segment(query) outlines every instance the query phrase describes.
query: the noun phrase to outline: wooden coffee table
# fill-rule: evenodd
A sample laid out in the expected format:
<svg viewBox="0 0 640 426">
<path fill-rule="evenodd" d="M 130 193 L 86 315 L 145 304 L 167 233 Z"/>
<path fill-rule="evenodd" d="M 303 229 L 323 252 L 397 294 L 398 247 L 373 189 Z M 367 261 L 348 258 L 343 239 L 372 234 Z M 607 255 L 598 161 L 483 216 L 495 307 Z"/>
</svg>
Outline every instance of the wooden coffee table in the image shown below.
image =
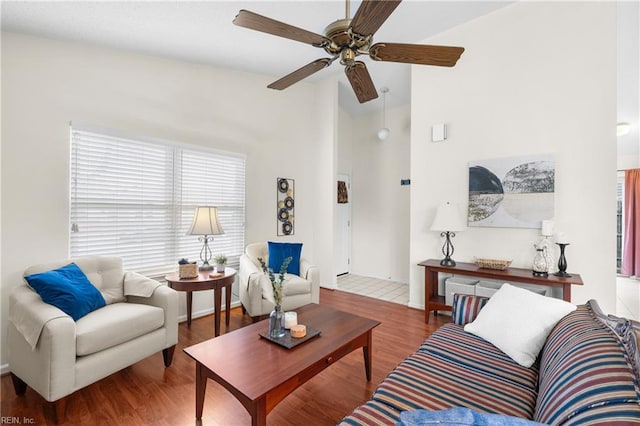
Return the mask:
<svg viewBox="0 0 640 426">
<path fill-rule="evenodd" d="M 298 314 L 298 322 L 312 327 L 320 331 L 320 335 L 290 350 L 260 337 L 259 333 L 268 329 L 268 319 L 184 349 L 186 353 L 196 361 L 196 419 L 202 419 L 207 379 L 212 379 L 224 387 L 239 400 L 252 417 L 252 425 L 266 425 L 266 415 L 290 393 L 330 365 L 358 348 L 363 348 L 365 373 L 367 381 L 371 381 L 372 345 L 372 331 L 380 322 L 343 312 L 320 304 L 309 304 L 295 310 Z"/>
</svg>

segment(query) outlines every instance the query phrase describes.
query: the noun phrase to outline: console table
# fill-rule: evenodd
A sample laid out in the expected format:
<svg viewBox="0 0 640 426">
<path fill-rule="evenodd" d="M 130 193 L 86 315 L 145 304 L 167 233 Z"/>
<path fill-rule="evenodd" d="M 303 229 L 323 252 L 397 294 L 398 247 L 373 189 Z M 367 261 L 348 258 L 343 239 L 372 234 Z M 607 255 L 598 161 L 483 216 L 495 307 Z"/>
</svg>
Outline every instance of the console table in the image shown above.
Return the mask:
<svg viewBox="0 0 640 426">
<path fill-rule="evenodd" d="M 451 311 L 453 308 L 445 303 L 445 296 L 438 296 L 438 272 L 447 273 L 457 275 L 463 275 L 509 282 L 513 282 L 533 284 L 562 288 L 563 292 L 563 300 L 571 302 L 571 285 L 583 285 L 580 275 L 571 272 L 571 277 L 559 277 L 551 274 L 547 277 L 537 277 L 532 275 L 531 269 L 513 268 L 508 268 L 505 270 L 497 270 L 482 268 L 472 263 L 457 262 L 456 266 L 452 267 L 444 266 L 440 265 L 440 260 L 430 259 L 417 264 L 425 268 L 425 323 L 429 322 L 430 311 L 434 311 L 434 316 L 439 311 Z"/>
</svg>

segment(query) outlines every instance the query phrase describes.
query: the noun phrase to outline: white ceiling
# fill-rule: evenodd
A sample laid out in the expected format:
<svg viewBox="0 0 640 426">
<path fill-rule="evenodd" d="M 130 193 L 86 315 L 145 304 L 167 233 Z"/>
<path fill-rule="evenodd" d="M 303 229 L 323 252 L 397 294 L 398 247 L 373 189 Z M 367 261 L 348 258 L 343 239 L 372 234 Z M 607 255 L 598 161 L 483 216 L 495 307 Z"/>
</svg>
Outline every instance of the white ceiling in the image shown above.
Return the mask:
<svg viewBox="0 0 640 426">
<path fill-rule="evenodd" d="M 329 23 L 345 17 L 345 0 L 307 1 L 263 1 L 104 1 L 94 2 L 72 1 L 31 2 L 21 1 L 2 1 L 2 30 L 60 39 L 78 41 L 130 51 L 270 75 L 275 80 L 316 59 L 328 56 L 323 50 L 298 42 L 235 26 L 231 22 L 240 9 L 245 9 L 321 34 Z M 374 42 L 420 42 L 433 35 L 511 3 L 503 1 L 429 1 L 405 0 L 376 33 Z M 387 107 L 410 103 L 410 65 L 404 64 L 375 62 L 366 58 L 366 62 L 376 87 L 388 86 Z M 350 88 L 341 91 L 340 104 L 352 114 L 357 115 L 382 109 L 382 97 L 364 104 L 359 104 Z M 309 77 L 310 81 L 322 79 L 339 74 L 342 84 L 349 87 L 342 67 L 336 62 L 332 66 Z M 353 0 L 350 5 L 352 17 L 362 0 Z"/>
<path fill-rule="evenodd" d="M 88 43 L 152 55 L 270 75 L 275 80 L 316 59 L 327 56 L 324 51 L 305 44 L 235 26 L 232 21 L 239 9 L 246 9 L 321 34 L 326 25 L 345 16 L 345 2 L 341 0 L 309 1 L 266 0 L 244 1 L 60 1 L 34 2 L 2 0 L 1 5 L 1 30 Z M 376 34 L 375 41 L 418 43 L 433 35 L 507 5 L 512 2 L 475 0 L 457 1 L 404 0 Z M 618 120 L 632 123 L 631 133 L 618 139 L 618 150 L 621 155 L 640 155 L 638 120 L 639 112 L 639 60 L 640 44 L 638 30 L 640 16 L 638 0 L 618 3 L 619 32 L 618 53 Z M 376 87 L 388 87 L 387 107 L 410 103 L 410 65 L 364 60 L 367 64 Z M 349 87 L 341 66 L 336 63 L 308 78 L 311 82 L 336 75 L 347 89 L 340 91 L 340 105 L 355 116 L 382 109 L 382 97 L 364 104 L 359 104 Z M 352 0 L 351 16 L 357 9 L 362 0 Z M 464 55 L 458 65 L 464 64 Z"/>
</svg>

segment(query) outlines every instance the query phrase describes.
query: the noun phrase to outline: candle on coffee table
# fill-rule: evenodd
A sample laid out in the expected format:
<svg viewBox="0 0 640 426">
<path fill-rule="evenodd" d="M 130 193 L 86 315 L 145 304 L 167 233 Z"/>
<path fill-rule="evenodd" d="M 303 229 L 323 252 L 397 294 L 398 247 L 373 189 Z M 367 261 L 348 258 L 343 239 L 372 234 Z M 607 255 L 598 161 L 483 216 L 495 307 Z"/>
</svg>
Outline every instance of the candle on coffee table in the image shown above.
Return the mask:
<svg viewBox="0 0 640 426">
<path fill-rule="evenodd" d="M 302 338 L 306 336 L 306 326 L 301 324 L 300 324 L 293 326 L 291 329 L 291 336 L 294 338 Z"/>
<path fill-rule="evenodd" d="M 284 325 L 285 329 L 291 329 L 293 326 L 297 325 L 297 313 L 295 312 L 285 312 L 285 323 Z"/>
</svg>

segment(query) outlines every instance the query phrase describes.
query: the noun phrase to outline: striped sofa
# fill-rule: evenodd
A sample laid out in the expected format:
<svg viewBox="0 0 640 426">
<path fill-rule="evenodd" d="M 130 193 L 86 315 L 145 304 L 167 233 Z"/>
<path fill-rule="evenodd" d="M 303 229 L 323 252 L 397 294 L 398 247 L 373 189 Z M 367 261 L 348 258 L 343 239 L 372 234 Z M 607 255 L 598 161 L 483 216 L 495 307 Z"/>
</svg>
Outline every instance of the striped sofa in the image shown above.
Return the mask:
<svg viewBox="0 0 640 426">
<path fill-rule="evenodd" d="M 639 356 L 636 336 L 630 321 L 605 316 L 593 300 L 564 317 L 551 332 L 535 364 L 530 368 L 522 367 L 485 340 L 463 331 L 463 324 L 471 321 L 484 303 L 475 296 L 456 295 L 454 302 L 453 323 L 442 326 L 423 343 L 418 350 L 395 368 L 376 389 L 371 400 L 362 405 L 341 421 L 340 425 L 396 425 L 402 411 L 422 409 L 432 411 L 448 409 L 454 407 L 465 407 L 480 413 L 492 413 L 522 418 L 553 425 L 589 425 L 598 424 L 615 425 L 640 424 Z"/>
</svg>

